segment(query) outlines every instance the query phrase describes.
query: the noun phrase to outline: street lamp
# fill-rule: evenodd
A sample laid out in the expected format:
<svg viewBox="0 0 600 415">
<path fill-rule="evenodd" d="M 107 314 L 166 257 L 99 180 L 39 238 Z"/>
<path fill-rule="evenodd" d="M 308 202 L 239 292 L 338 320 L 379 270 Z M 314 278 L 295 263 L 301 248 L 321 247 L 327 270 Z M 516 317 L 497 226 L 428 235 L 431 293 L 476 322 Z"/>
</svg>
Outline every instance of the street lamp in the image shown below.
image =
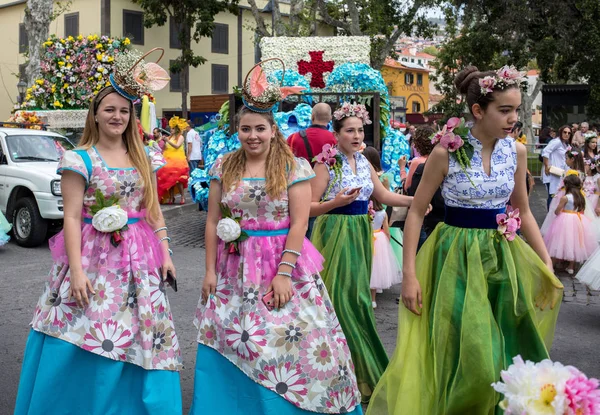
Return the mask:
<svg viewBox="0 0 600 415">
<path fill-rule="evenodd" d="M 27 83 L 22 79 L 21 78 L 17 84 L 17 87 L 19 95 L 19 104 L 23 103 L 25 95 L 26 89 L 27 91 Z"/>
</svg>

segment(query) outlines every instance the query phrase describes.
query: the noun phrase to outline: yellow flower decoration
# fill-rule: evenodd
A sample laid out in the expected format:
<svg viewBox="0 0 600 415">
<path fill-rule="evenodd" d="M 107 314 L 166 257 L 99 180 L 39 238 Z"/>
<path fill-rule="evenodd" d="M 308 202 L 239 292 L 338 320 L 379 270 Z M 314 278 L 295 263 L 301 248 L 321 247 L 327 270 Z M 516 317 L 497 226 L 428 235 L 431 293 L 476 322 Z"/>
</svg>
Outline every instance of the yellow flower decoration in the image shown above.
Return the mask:
<svg viewBox="0 0 600 415">
<path fill-rule="evenodd" d="M 88 42 L 89 41 L 95 40 L 94 39 L 92 35 L 88 35 L 87 38 Z"/>
<path fill-rule="evenodd" d="M 54 107 L 58 107 L 62 108 L 63 107 L 62 103 L 61 103 L 57 100 L 55 100 L 53 104 Z"/>
<path fill-rule="evenodd" d="M 78 35 L 77 38 L 77 40 L 81 41 L 82 39 L 83 41 L 83 36 L 82 35 Z"/>
<path fill-rule="evenodd" d="M 62 39 L 61 37 L 60 42 L 60 43 L 65 44 L 66 43 L 65 39 Z"/>
<path fill-rule="evenodd" d="M 100 43 L 99 42 L 96 46 L 96 49 L 102 49 L 103 47 L 104 46 Z"/>
<path fill-rule="evenodd" d="M 179 131 L 183 131 L 188 125 L 187 121 L 177 116 L 173 116 L 169 121 L 169 126 L 172 130 L 173 129 L 177 127 Z"/>
<path fill-rule="evenodd" d="M 51 87 L 51 91 L 52 93 L 56 92 L 56 85 L 53 84 Z"/>
<path fill-rule="evenodd" d="M 104 53 L 98 53 L 96 54 L 96 58 L 98 61 L 102 61 L 102 60 L 104 57 Z"/>
<path fill-rule="evenodd" d="M 59 60 L 58 65 L 62 67 L 63 65 L 64 67 L 65 63 L 64 61 L 60 61 Z"/>
<path fill-rule="evenodd" d="M 127 37 L 126 37 L 123 42 L 124 45 L 129 45 L 131 43 L 129 38 Z"/>
<path fill-rule="evenodd" d="M 73 42 L 74 40 L 73 36 L 69 35 L 67 39 L 69 41 Z"/>
<path fill-rule="evenodd" d="M 36 83 L 41 86 L 42 84 L 43 86 L 44 82 L 42 79 L 38 79 L 37 81 L 36 79 Z"/>
<path fill-rule="evenodd" d="M 67 84 L 66 82 L 63 86 L 63 89 L 67 89 L 69 86 L 68 82 Z"/>
</svg>

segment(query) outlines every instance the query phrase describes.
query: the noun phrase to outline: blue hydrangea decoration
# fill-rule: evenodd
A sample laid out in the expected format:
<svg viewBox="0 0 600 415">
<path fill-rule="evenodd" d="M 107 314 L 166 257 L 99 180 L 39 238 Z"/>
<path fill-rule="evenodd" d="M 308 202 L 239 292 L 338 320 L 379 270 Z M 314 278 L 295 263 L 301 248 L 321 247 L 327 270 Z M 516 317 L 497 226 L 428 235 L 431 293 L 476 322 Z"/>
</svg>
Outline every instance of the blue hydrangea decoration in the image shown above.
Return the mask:
<svg viewBox="0 0 600 415">
<path fill-rule="evenodd" d="M 304 102 L 296 106 L 293 111 L 285 112 L 276 112 L 274 115 L 275 120 L 281 132 L 286 138 L 295 132 L 308 127 L 311 123 L 312 107 Z"/>
<path fill-rule="evenodd" d="M 388 127 L 389 130 L 386 136 L 386 140 L 383 142 L 381 160 L 383 169 L 387 172 L 389 172 L 392 179 L 390 184 L 390 188 L 393 189 L 399 186 L 401 182 L 400 175 L 400 169 L 398 165 L 398 160 L 405 155 L 408 161 L 410 154 L 410 149 L 407 138 L 399 131 Z"/>
</svg>

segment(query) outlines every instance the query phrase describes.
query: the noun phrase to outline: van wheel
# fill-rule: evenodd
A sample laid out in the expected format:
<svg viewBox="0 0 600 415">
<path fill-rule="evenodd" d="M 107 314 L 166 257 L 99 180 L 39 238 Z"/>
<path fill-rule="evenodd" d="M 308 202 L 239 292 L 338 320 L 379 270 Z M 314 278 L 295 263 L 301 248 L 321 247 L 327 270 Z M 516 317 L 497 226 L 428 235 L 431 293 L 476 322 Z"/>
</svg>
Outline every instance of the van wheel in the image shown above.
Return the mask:
<svg viewBox="0 0 600 415">
<path fill-rule="evenodd" d="M 39 246 L 46 238 L 48 224 L 40 215 L 35 199 L 30 197 L 26 197 L 18 200 L 15 205 L 13 212 L 12 222 L 13 226 L 13 235 L 18 245 L 25 247 L 32 247 Z"/>
</svg>

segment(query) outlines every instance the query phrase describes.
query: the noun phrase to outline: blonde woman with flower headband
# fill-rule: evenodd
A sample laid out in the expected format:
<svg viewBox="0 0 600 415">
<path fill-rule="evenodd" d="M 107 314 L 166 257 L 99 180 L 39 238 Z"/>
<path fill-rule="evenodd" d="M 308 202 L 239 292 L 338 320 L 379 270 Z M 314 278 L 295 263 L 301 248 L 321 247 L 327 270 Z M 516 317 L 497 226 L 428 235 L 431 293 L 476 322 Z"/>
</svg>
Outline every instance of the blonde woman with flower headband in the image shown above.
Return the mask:
<svg viewBox="0 0 600 415">
<path fill-rule="evenodd" d="M 186 121 L 176 116 L 169 121 L 169 125 L 171 129 L 171 136 L 163 138 L 164 148 L 163 155 L 167 163 L 157 174 L 158 182 L 158 195 L 161 202 L 168 204 L 175 204 L 175 188 L 180 195 L 180 205 L 185 204 L 185 192 L 189 177 L 189 166 L 186 158 L 184 144 L 185 146 L 184 132 L 188 125 Z"/>
<path fill-rule="evenodd" d="M 432 137 L 435 146 L 426 163 L 423 175 L 407 217 L 404 235 L 402 302 L 399 312 L 397 345 L 393 356 L 373 395 L 367 415 L 492 415 L 502 413 L 500 396 L 491 386 L 517 355 L 535 362 L 548 358 L 562 294 L 562 283 L 554 276 L 551 260 L 529 206 L 526 188 L 527 153 L 525 147 L 508 136 L 517 119 L 521 103 L 521 93 L 526 77 L 514 68 L 504 67 L 497 71 L 481 72 L 474 67 L 468 67 L 456 75 L 455 84 L 466 100 L 474 121 L 472 128 L 459 118 L 450 118 L 442 130 Z M 417 253 L 419 235 L 428 203 L 440 186 L 446 205 L 444 222 L 439 224 Z M 520 230 L 527 239 L 528 245 L 516 233 Z"/>
<path fill-rule="evenodd" d="M 194 392 L 190 415 L 221 414 L 233 415 L 262 414 L 308 415 L 313 413 L 362 415 L 360 397 L 347 342 L 319 273 L 323 266 L 323 258 L 305 236 L 309 217 L 310 179 L 315 175 L 307 160 L 294 156 L 275 123 L 272 108 L 281 98 L 282 89 L 269 83 L 258 65 L 245 87 L 243 105 L 237 113 L 236 122 L 241 149 L 217 159 L 209 173 L 211 178 L 206 227 L 206 271 L 194 323 L 198 329 Z"/>
<path fill-rule="evenodd" d="M 103 415 L 108 414 L 182 414 L 179 371 L 183 365 L 165 286 L 168 277 L 175 288 L 175 274 L 164 220 L 159 207 L 154 172 L 165 164 L 161 154 L 145 148 L 138 132 L 132 100 L 138 93 L 148 90 L 148 84 L 136 82 L 129 70 L 111 77 L 112 85 L 100 90 L 90 104 L 82 139 L 77 149 L 65 152 L 58 166 L 58 173 L 62 175 L 62 192 L 64 203 L 64 229 L 49 241 L 54 264 L 35 310 L 25 351 L 15 411 L 16 415 L 51 413 Z M 141 54 L 119 56 L 120 65 L 145 69 L 154 65 L 139 61 Z"/>
<path fill-rule="evenodd" d="M 312 193 L 311 216 L 318 216 L 311 240 L 325 258 L 325 267 L 322 273 L 323 278 L 351 350 L 359 388 L 364 402 L 368 402 L 374 388 L 388 363 L 388 357 L 377 332 L 370 293 L 370 279 L 372 267 L 372 231 L 367 207 L 372 193 L 382 204 L 393 206 L 410 206 L 412 198 L 390 192 L 384 187 L 375 171 L 365 156 L 360 153 L 364 138 L 364 125 L 372 123 L 364 105 L 347 102 L 335 111 L 333 119 L 334 134 L 337 140 L 337 147 L 325 146 L 322 153 L 316 156 L 315 177 L 311 182 Z"/>
</svg>

